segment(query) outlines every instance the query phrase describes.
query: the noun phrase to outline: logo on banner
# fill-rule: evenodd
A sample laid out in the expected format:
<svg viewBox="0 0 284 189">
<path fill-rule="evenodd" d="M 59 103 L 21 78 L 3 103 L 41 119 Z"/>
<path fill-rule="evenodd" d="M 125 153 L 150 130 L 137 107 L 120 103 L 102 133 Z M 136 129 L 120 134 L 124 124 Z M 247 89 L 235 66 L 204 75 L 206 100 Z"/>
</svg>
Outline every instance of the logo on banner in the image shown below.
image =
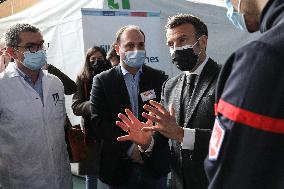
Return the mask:
<svg viewBox="0 0 284 189">
<path fill-rule="evenodd" d="M 121 7 L 120 5 L 119 7 L 119 3 L 118 3 L 114 0 L 109 0 L 107 1 L 108 3 L 108 7 L 111 9 L 120 9 Z M 130 1 L 128 0 L 122 0 L 122 5 L 122 9 L 130 9 Z"/>
<path fill-rule="evenodd" d="M 217 117 L 215 120 L 214 126 L 211 137 L 209 147 L 209 160 L 216 160 L 218 158 L 219 154 L 223 141 L 225 134 L 225 129 L 222 128 L 218 119 Z"/>
</svg>

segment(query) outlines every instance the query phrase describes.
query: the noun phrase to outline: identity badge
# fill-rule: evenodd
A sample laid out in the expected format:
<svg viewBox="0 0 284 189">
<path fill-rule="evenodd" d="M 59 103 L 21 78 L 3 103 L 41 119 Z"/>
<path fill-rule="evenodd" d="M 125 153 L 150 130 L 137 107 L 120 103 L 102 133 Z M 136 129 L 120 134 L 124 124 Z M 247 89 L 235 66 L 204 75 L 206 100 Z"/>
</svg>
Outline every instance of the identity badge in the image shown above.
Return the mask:
<svg viewBox="0 0 284 189">
<path fill-rule="evenodd" d="M 151 90 L 143 92 L 140 94 L 143 102 L 149 101 L 150 100 L 156 98 L 156 95 L 154 89 Z"/>
<path fill-rule="evenodd" d="M 209 155 L 209 160 L 217 160 L 224 138 L 225 134 L 225 129 L 222 128 L 219 121 L 217 117 L 216 117 L 213 130 L 212 133 L 209 145 L 209 150 L 208 157 Z"/>
</svg>

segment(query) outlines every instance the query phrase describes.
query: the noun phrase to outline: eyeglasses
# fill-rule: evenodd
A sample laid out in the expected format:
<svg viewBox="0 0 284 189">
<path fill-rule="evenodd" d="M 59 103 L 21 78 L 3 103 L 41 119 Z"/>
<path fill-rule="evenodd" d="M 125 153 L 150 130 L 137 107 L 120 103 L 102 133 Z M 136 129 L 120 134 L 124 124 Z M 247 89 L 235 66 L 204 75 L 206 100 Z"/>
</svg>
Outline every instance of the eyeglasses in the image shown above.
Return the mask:
<svg viewBox="0 0 284 189">
<path fill-rule="evenodd" d="M 32 53 L 34 53 L 38 51 L 39 50 L 46 50 L 48 49 L 50 44 L 43 41 L 39 44 L 29 43 L 27 45 L 23 46 L 17 46 L 15 47 L 20 47 L 24 48 L 28 50 Z"/>
</svg>

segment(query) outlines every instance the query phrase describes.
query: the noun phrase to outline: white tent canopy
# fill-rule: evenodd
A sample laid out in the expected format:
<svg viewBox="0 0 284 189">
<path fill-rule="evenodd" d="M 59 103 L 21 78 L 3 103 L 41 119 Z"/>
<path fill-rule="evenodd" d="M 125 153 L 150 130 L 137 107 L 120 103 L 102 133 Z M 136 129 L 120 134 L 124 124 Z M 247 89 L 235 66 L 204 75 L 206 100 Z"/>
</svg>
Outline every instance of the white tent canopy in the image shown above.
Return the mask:
<svg viewBox="0 0 284 189">
<path fill-rule="evenodd" d="M 74 0 L 42 0 L 32 7 L 12 16 L 0 19 L 0 36 L 5 32 L 7 28 L 13 24 L 20 22 L 27 22 L 38 26 L 43 32 L 45 40 L 50 43 L 50 48 L 48 54 L 48 61 L 64 71 L 74 79 L 84 60 L 84 43 L 82 35 L 82 21 L 81 7 L 108 9 L 108 0 L 82 0 L 78 1 Z M 161 11 L 161 30 L 164 31 L 164 26 L 168 17 L 180 13 L 190 13 L 199 17 L 208 25 L 209 34 L 208 51 L 209 55 L 219 62 L 223 63 L 231 52 L 254 37 L 238 31 L 229 22 L 226 17 L 226 12 L 225 8 L 219 6 L 223 5 L 221 0 L 195 0 L 191 1 L 183 0 L 133 0 L 129 0 L 131 4 L 131 9 Z M 162 51 L 169 55 L 166 45 Z M 162 35 L 163 41 L 165 42 L 165 35 Z M 114 0 L 114 2 L 121 2 L 121 0 Z M 177 73 L 167 73 L 173 75 Z"/>
<path fill-rule="evenodd" d="M 33 24 L 39 27 L 43 33 L 45 41 L 50 42 L 50 47 L 48 51 L 48 62 L 54 65 L 60 69 L 74 80 L 84 61 L 85 54 L 82 27 L 82 21 L 81 8 L 100 8 L 104 9 L 108 8 L 108 0 L 42 0 L 30 8 L 9 17 L 0 19 L 0 37 L 12 24 L 25 22 Z M 156 37 L 161 37 L 164 44 L 166 43 L 164 27 L 168 17 L 180 13 L 190 13 L 201 18 L 207 24 L 209 32 L 209 38 L 207 51 L 209 56 L 218 62 L 223 63 L 229 55 L 233 51 L 250 40 L 255 38 L 257 35 L 249 36 L 245 33 L 237 31 L 226 18 L 226 10 L 222 5 L 222 1 L 218 0 L 196 0 L 192 1 L 182 0 L 129 0 L 131 9 L 136 10 L 146 10 L 161 11 L 161 30 L 163 35 Z M 169 51 L 166 45 L 162 45 L 161 53 L 165 56 L 161 59 L 161 63 L 170 64 L 171 70 L 165 70 L 171 77 L 179 72 L 172 66 L 169 60 Z M 79 119 L 73 116 L 70 105 L 70 98 L 68 96 L 66 106 L 67 112 L 70 116 L 73 123 L 78 123 Z M 113 0 L 117 3 L 121 3 L 121 0 Z"/>
</svg>

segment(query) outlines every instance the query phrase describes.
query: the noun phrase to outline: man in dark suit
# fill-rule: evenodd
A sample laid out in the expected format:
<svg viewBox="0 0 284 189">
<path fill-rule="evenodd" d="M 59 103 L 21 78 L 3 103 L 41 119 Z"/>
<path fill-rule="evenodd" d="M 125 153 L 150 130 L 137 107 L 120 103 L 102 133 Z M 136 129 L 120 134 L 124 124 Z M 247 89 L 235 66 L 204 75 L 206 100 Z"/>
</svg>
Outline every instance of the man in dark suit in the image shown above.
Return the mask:
<svg viewBox="0 0 284 189">
<path fill-rule="evenodd" d="M 214 121 L 214 103 L 215 85 L 220 68 L 219 65 L 206 55 L 206 50 L 208 34 L 206 25 L 198 18 L 188 14 L 180 14 L 169 18 L 166 28 L 167 45 L 169 46 L 173 63 L 183 72 L 176 76 L 166 81 L 163 87 L 161 100 L 161 104 L 154 101 L 150 101 L 151 106 L 145 104 L 144 108 L 151 113 L 149 114 L 143 113 L 143 116 L 156 123 L 156 126 L 143 128 L 143 131 L 157 131 L 167 138 L 171 139 L 172 160 L 171 165 L 172 171 L 171 188 L 182 189 L 198 189 L 207 188 L 208 182 L 204 170 L 203 162 L 208 152 L 209 141 Z M 117 125 L 129 131 L 130 135 L 139 135 L 139 130 L 132 130 L 133 126 L 141 128 L 146 126 L 142 123 L 137 120 L 131 118 L 131 113 L 128 113 L 128 117 L 132 122 L 131 124 L 124 116 L 120 116 L 123 122 L 118 122 Z M 122 140 L 131 140 L 140 145 L 145 149 L 152 151 L 148 148 L 151 144 L 144 139 L 140 141 L 138 137 L 123 137 Z M 153 149 L 157 145 L 160 145 L 160 141 L 154 139 Z M 153 150 L 152 153 L 157 153 Z"/>
<path fill-rule="evenodd" d="M 169 146 L 167 145 L 157 150 L 157 153 L 166 157 L 157 164 L 150 159 L 145 158 L 142 160 L 141 155 L 136 144 L 129 142 L 118 142 L 116 138 L 127 133 L 123 130 L 115 126 L 115 122 L 118 114 L 126 109 L 131 109 L 139 120 L 143 121 L 146 119 L 141 116 L 143 109 L 143 105 L 152 99 L 160 102 L 161 88 L 163 83 L 167 78 L 164 72 L 149 67 L 144 64 L 145 56 L 145 36 L 139 27 L 130 25 L 121 28 L 117 33 L 115 48 L 120 57 L 120 65 L 102 73 L 94 77 L 91 95 L 91 107 L 94 133 L 97 135 L 97 138 L 103 140 L 99 176 L 100 180 L 108 185 L 110 189 L 162 189 L 166 188 L 167 175 L 169 171 Z M 161 135 L 156 137 L 164 138 Z M 163 140 L 167 143 L 167 140 Z"/>
</svg>

